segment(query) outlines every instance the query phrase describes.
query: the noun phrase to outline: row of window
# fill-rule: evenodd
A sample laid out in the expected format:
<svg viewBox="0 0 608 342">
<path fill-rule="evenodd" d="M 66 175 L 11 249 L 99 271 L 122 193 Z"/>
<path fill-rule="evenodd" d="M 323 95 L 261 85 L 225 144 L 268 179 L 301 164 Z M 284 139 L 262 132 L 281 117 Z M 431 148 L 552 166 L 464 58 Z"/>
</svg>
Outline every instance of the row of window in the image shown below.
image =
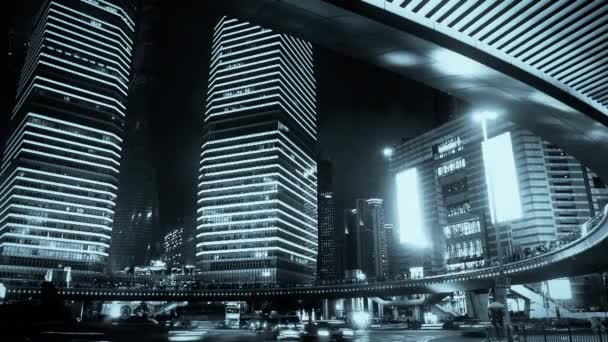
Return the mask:
<svg viewBox="0 0 608 342">
<path fill-rule="evenodd" d="M 2 255 L 13 256 L 36 257 L 40 258 L 57 259 L 76 261 L 97 262 L 106 262 L 107 257 L 101 255 L 76 252 L 59 251 L 13 246 L 5 246 L 2 250 Z"/>
<path fill-rule="evenodd" d="M 470 205 L 469 201 L 466 201 L 462 202 L 447 206 L 447 217 L 455 217 L 469 213 L 471 209 L 471 205 Z"/>
<path fill-rule="evenodd" d="M 444 195 L 453 195 L 467 191 L 468 187 L 466 178 L 446 185 L 442 186 L 442 191 Z"/>
<path fill-rule="evenodd" d="M 40 239 L 34 239 L 19 237 L 14 237 L 5 237 L 3 241 L 12 243 L 16 243 L 24 245 L 45 247 L 67 249 L 88 251 L 101 252 L 106 252 L 109 247 L 102 246 L 98 245 L 91 245 L 84 243 L 74 242 L 60 241 Z"/>
<path fill-rule="evenodd" d="M 450 225 L 444 226 L 444 234 L 446 238 L 451 238 L 469 235 L 481 232 L 480 231 L 480 223 L 478 219 L 470 220 Z"/>
<path fill-rule="evenodd" d="M 442 159 L 446 157 L 454 154 L 463 150 L 463 145 L 459 137 L 454 137 L 456 138 L 451 138 L 435 146 L 434 157 L 435 160 Z"/>
<path fill-rule="evenodd" d="M 443 164 L 437 168 L 437 174 L 439 177 L 446 176 L 453 173 L 465 168 L 466 167 L 466 163 L 464 158 L 459 158 Z"/>
<path fill-rule="evenodd" d="M 18 234 L 26 236 L 34 236 L 54 238 L 73 240 L 76 240 L 86 242 L 92 242 L 109 243 L 109 236 L 106 238 L 81 234 L 76 234 L 56 232 L 52 231 L 35 229 L 14 227 L 9 227 L 4 228 L 6 233 Z"/>
<path fill-rule="evenodd" d="M 469 241 L 461 242 L 454 244 L 446 244 L 446 259 L 462 258 L 481 257 L 483 253 L 482 247 L 481 240 L 478 239 Z"/>
</svg>

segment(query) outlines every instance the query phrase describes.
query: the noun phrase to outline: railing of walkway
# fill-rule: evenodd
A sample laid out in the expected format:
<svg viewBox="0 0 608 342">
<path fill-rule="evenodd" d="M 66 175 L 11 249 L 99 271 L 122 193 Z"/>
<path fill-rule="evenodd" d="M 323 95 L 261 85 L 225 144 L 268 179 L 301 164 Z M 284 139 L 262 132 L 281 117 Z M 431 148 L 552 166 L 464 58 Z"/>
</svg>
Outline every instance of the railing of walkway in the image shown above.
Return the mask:
<svg viewBox="0 0 608 342">
<path fill-rule="evenodd" d="M 608 334 L 606 324 L 599 323 L 591 328 L 585 327 L 574 327 L 570 326 L 562 327 L 550 327 L 543 325 L 528 326 L 524 325 L 514 325 L 510 338 L 504 337 L 504 330 L 499 327 L 498 329 L 494 326 L 488 327 L 487 332 L 488 337 L 487 341 L 500 341 L 531 342 L 608 342 Z"/>
</svg>

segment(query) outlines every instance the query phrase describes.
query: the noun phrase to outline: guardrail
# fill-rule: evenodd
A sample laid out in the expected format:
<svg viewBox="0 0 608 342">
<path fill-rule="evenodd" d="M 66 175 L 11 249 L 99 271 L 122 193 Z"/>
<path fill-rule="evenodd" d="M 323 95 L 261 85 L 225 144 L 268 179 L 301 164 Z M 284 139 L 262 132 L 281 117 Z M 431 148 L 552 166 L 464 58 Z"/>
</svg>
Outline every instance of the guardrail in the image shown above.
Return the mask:
<svg viewBox="0 0 608 342">
<path fill-rule="evenodd" d="M 500 266 L 494 266 L 450 274 L 433 276 L 417 279 L 393 280 L 359 283 L 337 283 L 312 286 L 286 286 L 254 284 L 241 284 L 234 286 L 227 284 L 217 284 L 195 281 L 187 276 L 180 276 L 178 281 L 173 285 L 159 287 L 158 283 L 152 282 L 143 283 L 142 276 L 135 276 L 129 280 L 129 275 L 120 275 L 113 280 L 112 276 L 93 286 L 75 286 L 70 290 L 65 289 L 67 293 L 78 292 L 94 294 L 100 292 L 115 291 L 128 293 L 185 292 L 200 292 L 219 293 L 226 290 L 232 293 L 247 292 L 265 294 L 291 294 L 314 293 L 322 294 L 347 293 L 354 293 L 358 291 L 400 291 L 408 288 L 412 290 L 420 290 L 425 287 L 435 284 L 459 282 L 471 280 L 484 280 L 488 281 L 503 273 L 509 276 L 516 273 L 524 271 L 528 272 L 572 256 L 578 251 L 589 246 L 583 243 L 589 235 L 596 233 L 598 227 L 604 224 L 608 217 L 608 205 L 606 205 L 601 213 L 587 222 L 589 229 L 585 235 L 581 236 L 559 248 L 541 255 Z M 8 293 L 28 293 L 35 294 L 40 292 L 32 287 L 28 288 L 26 292 L 19 291 L 22 287 L 8 288 Z M 559 254 L 570 248 L 574 248 L 572 255 Z M 121 283 L 125 286 L 117 287 L 116 285 Z M 594 240 L 594 244 L 600 243 Z"/>
</svg>

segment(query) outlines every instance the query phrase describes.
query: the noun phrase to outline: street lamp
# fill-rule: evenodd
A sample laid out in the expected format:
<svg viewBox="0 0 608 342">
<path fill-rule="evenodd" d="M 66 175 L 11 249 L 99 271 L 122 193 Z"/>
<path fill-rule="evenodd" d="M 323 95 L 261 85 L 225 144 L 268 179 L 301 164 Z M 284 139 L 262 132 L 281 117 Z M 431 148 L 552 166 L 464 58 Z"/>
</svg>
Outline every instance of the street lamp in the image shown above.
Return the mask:
<svg viewBox="0 0 608 342">
<path fill-rule="evenodd" d="M 474 120 L 480 123 L 482 128 L 483 134 L 483 140 L 486 141 L 488 140 L 487 129 L 487 121 L 495 120 L 498 116 L 497 112 L 485 111 L 483 112 L 475 113 L 473 116 Z"/>
<path fill-rule="evenodd" d="M 389 159 L 393 156 L 394 152 L 394 149 L 390 147 L 384 147 L 382 151 L 384 157 L 389 158 Z"/>
</svg>

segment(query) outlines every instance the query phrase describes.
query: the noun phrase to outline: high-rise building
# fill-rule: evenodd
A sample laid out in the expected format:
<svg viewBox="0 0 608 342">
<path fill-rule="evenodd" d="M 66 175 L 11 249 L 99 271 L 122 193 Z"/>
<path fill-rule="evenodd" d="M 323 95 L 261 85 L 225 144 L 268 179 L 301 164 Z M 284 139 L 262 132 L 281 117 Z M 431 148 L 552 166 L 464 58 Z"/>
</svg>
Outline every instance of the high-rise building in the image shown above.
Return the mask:
<svg viewBox="0 0 608 342">
<path fill-rule="evenodd" d="M 213 39 L 199 174 L 197 221 L 197 262 L 204 279 L 226 283 L 305 283 L 315 281 L 317 265 L 317 168 L 314 153 L 317 136 L 316 130 L 315 87 L 312 46 L 308 42 L 233 18 L 223 17 L 215 26 Z"/>
<path fill-rule="evenodd" d="M 163 238 L 163 260 L 166 264 L 168 268 L 180 267 L 184 265 L 185 250 L 184 227 L 180 225 L 177 226 L 169 227 Z"/>
<path fill-rule="evenodd" d="M 367 278 L 380 279 L 388 278 L 388 259 L 387 238 L 384 223 L 384 216 L 383 199 L 371 198 L 369 199 L 360 199 L 356 200 L 356 209 L 346 210 L 344 219 L 345 225 L 346 245 L 347 253 L 347 270 L 361 270 Z"/>
<path fill-rule="evenodd" d="M 11 114 L 12 134 L 6 144 L 0 172 L 0 281 L 15 279 L 39 281 L 48 269 L 69 268 L 74 282 L 97 276 L 107 266 L 116 196 L 117 191 L 135 23 L 132 18 L 135 9 L 126 1 L 91 0 L 75 1 L 46 1 L 38 13 L 18 87 L 16 104 Z"/>
<path fill-rule="evenodd" d="M 429 252 L 420 266 L 425 266 L 425 274 L 479 267 L 487 264 L 498 256 L 511 257 L 523 254 L 542 245 L 546 246 L 563 234 L 567 234 L 594 215 L 605 202 L 608 190 L 603 182 L 590 170 L 552 144 L 506 120 L 500 118 L 488 122 L 487 132 L 489 139 L 499 138 L 503 141 L 501 161 L 513 155 L 515 185 L 506 187 L 498 184 L 500 191 L 513 192 L 521 203 L 521 217 L 500 224 L 500 234 L 498 240 L 492 221 L 487 185 L 487 166 L 483 161 L 487 157 L 482 150 L 483 135 L 480 125 L 471 118 L 462 116 L 426 133 L 397 145 L 391 161 L 391 168 L 396 180 L 399 215 L 409 215 L 401 219 L 398 227 L 402 242 L 415 249 L 416 239 L 421 240 Z M 499 170 L 502 182 L 509 178 L 509 166 Z M 506 203 L 505 208 L 494 207 L 493 212 L 513 210 L 513 203 Z M 496 247 L 502 246 L 502 254 Z M 410 208 L 420 208 L 419 212 Z"/>
<path fill-rule="evenodd" d="M 317 264 L 318 268 L 318 280 L 323 281 L 337 279 L 339 274 L 336 246 L 337 234 L 335 227 L 335 209 L 333 185 L 333 174 L 331 161 L 325 160 L 321 160 L 318 166 L 318 254 L 319 256 Z"/>
<path fill-rule="evenodd" d="M 393 224 L 385 223 L 384 226 L 384 233 L 386 241 L 386 260 L 387 258 L 386 267 L 386 271 L 388 278 L 394 278 L 397 273 L 398 268 L 396 264 L 396 248 L 399 246 L 396 242 L 395 230 Z"/>
<path fill-rule="evenodd" d="M 344 239 L 344 248 L 342 252 L 344 253 L 344 271 L 362 270 L 362 256 L 359 252 L 361 249 L 361 230 L 359 229 L 357 209 L 353 208 L 344 209 L 343 216 L 343 221 L 344 225 L 343 229 L 345 238 Z M 341 275 L 342 278 L 345 275 Z"/>
<path fill-rule="evenodd" d="M 155 56 L 158 52 L 156 40 L 162 27 L 158 23 L 161 8 L 158 0 L 143 2 L 139 12 L 136 45 L 134 51 L 132 70 L 133 74 L 129 96 L 129 105 L 125 128 L 125 135 L 117 196 L 110 254 L 110 265 L 114 271 L 137 265 L 147 265 L 153 251 L 153 244 L 159 229 L 157 174 L 153 162 L 155 154 L 152 144 L 153 139 L 151 129 L 150 115 L 152 111 L 150 97 L 159 83 L 157 75 L 159 68 L 155 67 Z"/>
</svg>

